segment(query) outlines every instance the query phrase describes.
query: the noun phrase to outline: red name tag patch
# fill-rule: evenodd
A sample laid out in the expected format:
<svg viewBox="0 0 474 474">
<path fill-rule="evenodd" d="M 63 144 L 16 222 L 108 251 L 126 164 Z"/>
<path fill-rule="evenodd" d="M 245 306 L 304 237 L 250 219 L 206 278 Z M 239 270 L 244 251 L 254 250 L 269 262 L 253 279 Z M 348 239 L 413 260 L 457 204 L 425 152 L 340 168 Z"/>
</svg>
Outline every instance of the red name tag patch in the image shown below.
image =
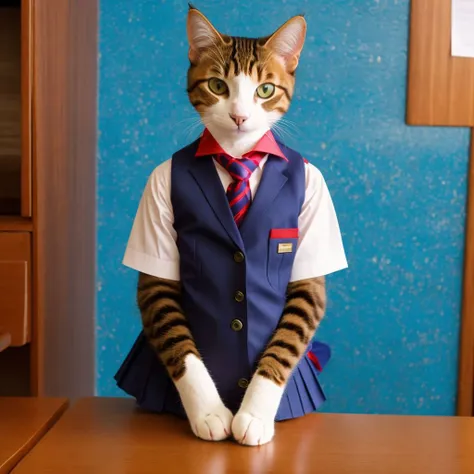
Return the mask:
<svg viewBox="0 0 474 474">
<path fill-rule="evenodd" d="M 273 239 L 297 239 L 299 236 L 299 232 L 298 228 L 292 228 L 290 229 L 272 229 L 270 232 L 270 238 Z"/>
</svg>

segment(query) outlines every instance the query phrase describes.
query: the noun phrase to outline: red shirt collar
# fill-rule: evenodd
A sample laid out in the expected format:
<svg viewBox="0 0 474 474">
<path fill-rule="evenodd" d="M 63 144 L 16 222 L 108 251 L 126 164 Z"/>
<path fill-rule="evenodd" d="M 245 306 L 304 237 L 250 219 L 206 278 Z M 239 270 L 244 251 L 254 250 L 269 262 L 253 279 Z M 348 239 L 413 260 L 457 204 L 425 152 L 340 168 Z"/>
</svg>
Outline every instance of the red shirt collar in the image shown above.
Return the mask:
<svg viewBox="0 0 474 474">
<path fill-rule="evenodd" d="M 204 131 L 199 143 L 197 151 L 195 155 L 196 157 L 220 154 L 227 154 L 211 134 L 206 127 Z M 254 152 L 260 152 L 277 156 L 287 161 L 288 160 L 281 150 L 274 137 L 271 131 L 267 131 L 255 146 L 249 153 Z"/>
</svg>

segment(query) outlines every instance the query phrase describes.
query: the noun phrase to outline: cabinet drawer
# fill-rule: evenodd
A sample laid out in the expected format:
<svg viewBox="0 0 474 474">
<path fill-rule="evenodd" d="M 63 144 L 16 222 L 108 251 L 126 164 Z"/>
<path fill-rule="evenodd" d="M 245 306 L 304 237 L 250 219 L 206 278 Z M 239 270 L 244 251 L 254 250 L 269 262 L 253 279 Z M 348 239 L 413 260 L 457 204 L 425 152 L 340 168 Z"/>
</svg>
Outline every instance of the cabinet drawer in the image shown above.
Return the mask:
<svg viewBox="0 0 474 474">
<path fill-rule="evenodd" d="M 30 341 L 31 283 L 31 256 L 30 233 L 0 232 L 0 330 L 11 334 L 11 346 L 20 346 Z"/>
</svg>

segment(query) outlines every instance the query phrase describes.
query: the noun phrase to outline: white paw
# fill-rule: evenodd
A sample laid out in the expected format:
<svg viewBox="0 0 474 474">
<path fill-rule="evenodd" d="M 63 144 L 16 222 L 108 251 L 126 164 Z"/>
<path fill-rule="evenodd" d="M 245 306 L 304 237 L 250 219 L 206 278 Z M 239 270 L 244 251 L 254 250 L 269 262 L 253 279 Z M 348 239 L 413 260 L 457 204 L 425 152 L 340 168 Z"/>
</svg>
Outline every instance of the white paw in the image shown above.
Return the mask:
<svg viewBox="0 0 474 474">
<path fill-rule="evenodd" d="M 232 430 L 234 438 L 241 444 L 252 446 L 262 445 L 271 441 L 274 435 L 274 420 L 284 391 L 284 387 L 278 386 L 271 381 L 259 375 L 255 375 L 245 393 L 241 406 L 232 423 Z"/>
<path fill-rule="evenodd" d="M 218 441 L 226 439 L 231 435 L 231 427 L 233 416 L 233 414 L 223 405 L 211 412 L 199 417 L 194 420 L 189 420 L 193 431 L 196 436 L 202 439 L 210 441 Z"/>
<path fill-rule="evenodd" d="M 186 412 L 192 430 L 196 436 L 202 439 L 207 440 L 219 441 L 228 438 L 231 434 L 231 425 L 233 416 L 232 412 L 225 407 L 209 374 L 202 361 L 191 354 L 185 358 L 186 371 L 181 379 L 175 382 L 177 388 L 184 408 Z"/>
<path fill-rule="evenodd" d="M 251 446 L 256 446 L 265 444 L 271 441 L 274 435 L 274 421 L 272 418 L 268 419 L 257 418 L 250 413 L 244 411 L 242 412 L 239 411 L 232 421 L 232 432 L 235 440 L 241 444 Z"/>
</svg>

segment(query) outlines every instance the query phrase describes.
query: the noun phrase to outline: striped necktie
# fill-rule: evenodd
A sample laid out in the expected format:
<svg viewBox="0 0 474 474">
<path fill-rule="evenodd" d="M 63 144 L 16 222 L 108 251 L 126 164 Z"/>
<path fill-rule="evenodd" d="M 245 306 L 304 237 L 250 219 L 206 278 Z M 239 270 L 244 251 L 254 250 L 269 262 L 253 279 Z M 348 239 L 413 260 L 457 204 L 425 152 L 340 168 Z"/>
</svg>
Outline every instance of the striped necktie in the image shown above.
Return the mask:
<svg viewBox="0 0 474 474">
<path fill-rule="evenodd" d="M 252 174 L 259 165 L 260 161 L 266 156 L 266 153 L 258 152 L 251 152 L 238 159 L 222 154 L 215 156 L 215 160 L 228 171 L 233 180 L 229 186 L 226 193 L 235 223 L 239 227 L 243 221 L 251 203 L 251 193 L 249 181 Z"/>
</svg>

